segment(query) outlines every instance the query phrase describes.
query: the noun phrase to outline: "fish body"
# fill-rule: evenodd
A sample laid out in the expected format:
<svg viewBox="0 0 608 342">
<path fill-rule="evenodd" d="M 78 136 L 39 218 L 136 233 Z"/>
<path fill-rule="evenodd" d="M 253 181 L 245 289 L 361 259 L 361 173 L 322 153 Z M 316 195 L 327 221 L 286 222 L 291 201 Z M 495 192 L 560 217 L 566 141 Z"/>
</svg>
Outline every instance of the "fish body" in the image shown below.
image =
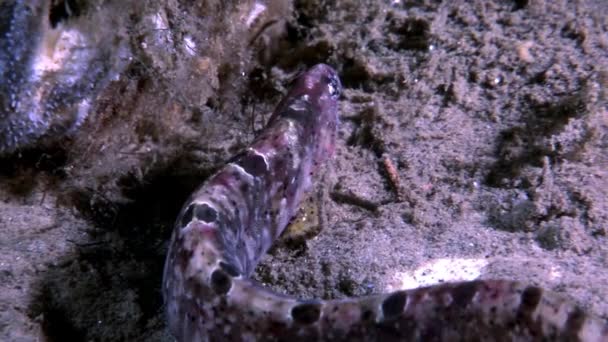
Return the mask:
<svg viewBox="0 0 608 342">
<path fill-rule="evenodd" d="M 179 341 L 506 341 L 563 340 L 608 341 L 608 327 L 605 322 L 592 316 L 555 294 L 536 287 L 505 280 L 484 280 L 444 284 L 423 288 L 342 300 L 302 300 L 277 293 L 263 287 L 249 278 L 259 260 L 285 228 L 313 183 L 313 179 L 322 164 L 333 156 L 338 118 L 338 101 L 342 87 L 336 71 L 324 64 L 318 64 L 299 76 L 290 91 L 280 103 L 263 131 L 247 149 L 233 158 L 198 189 L 185 204 L 176 222 L 165 265 L 162 289 L 170 330 Z"/>
</svg>

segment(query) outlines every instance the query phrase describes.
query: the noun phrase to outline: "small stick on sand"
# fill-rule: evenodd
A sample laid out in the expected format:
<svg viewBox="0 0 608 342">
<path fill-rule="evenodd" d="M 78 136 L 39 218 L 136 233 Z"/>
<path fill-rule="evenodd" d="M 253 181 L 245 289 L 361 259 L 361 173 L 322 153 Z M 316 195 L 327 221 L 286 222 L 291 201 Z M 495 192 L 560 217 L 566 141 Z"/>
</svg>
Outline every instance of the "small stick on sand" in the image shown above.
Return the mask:
<svg viewBox="0 0 608 342">
<path fill-rule="evenodd" d="M 393 191 L 395 195 L 395 200 L 399 202 L 402 198 L 399 175 L 397 169 L 392 161 L 388 155 L 385 152 L 382 156 L 382 164 L 390 186 Z"/>
</svg>

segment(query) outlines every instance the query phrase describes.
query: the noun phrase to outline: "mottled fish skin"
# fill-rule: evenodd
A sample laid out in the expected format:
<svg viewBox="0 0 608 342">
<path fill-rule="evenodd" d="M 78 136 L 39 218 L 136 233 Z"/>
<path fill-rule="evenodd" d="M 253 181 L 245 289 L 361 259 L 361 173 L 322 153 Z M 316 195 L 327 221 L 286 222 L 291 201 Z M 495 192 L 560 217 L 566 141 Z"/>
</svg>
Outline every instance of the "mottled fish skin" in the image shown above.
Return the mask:
<svg viewBox="0 0 608 342">
<path fill-rule="evenodd" d="M 312 178 L 319 166 L 333 154 L 338 121 L 337 105 L 342 86 L 336 73 L 330 66 L 320 64 L 298 77 L 292 89 L 278 106 L 265 129 L 248 149 L 234 158 L 200 187 L 186 203 L 177 220 L 166 262 L 162 287 L 170 330 L 179 341 L 456 341 L 470 340 L 487 341 L 569 340 L 608 341 L 608 327 L 605 322 L 585 312 L 554 294 L 538 288 L 509 281 L 493 280 L 452 283 L 418 289 L 344 300 L 301 300 L 276 293 L 257 284 L 249 278 L 260 258 L 283 230 L 296 211 L 305 193 L 311 188 Z"/>
<path fill-rule="evenodd" d="M 120 60 L 125 55 L 116 51 L 114 44 L 92 38 L 91 33 L 79 30 L 78 23 L 60 23 L 53 28 L 49 20 L 51 0 L 5 0 L 0 3 L 0 155 L 14 152 L 21 148 L 30 147 L 45 137 L 58 138 L 72 132 L 81 125 L 89 113 L 96 94 L 105 86 L 114 73 L 124 66 L 125 62 Z"/>
</svg>

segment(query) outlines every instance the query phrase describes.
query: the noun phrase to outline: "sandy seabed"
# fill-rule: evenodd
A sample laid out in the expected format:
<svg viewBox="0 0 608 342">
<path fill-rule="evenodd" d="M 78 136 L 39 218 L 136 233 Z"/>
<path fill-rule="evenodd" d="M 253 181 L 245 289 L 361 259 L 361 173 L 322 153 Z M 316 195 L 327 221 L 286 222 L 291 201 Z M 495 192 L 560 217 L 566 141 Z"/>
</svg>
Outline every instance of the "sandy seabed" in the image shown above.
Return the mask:
<svg viewBox="0 0 608 342">
<path fill-rule="evenodd" d="M 0 341 L 68 340 L 128 340 L 171 341 L 163 318 L 160 288 L 164 258 L 173 222 L 186 197 L 211 173 L 252 140 L 296 73 L 321 61 L 337 68 L 345 88 L 340 107 L 341 123 L 335 157 L 319 187 L 321 196 L 321 225 L 304 239 L 280 241 L 263 260 L 254 277 L 275 290 L 305 298 L 343 298 L 456 279 L 499 278 L 518 280 L 556 291 L 600 316 L 608 318 L 608 200 L 608 15 L 606 1 L 478 1 L 296 1 L 276 10 L 274 27 L 242 36 L 231 23 L 188 10 L 178 0 L 149 5 L 122 34 L 131 44 L 145 42 L 132 49 L 133 63 L 99 97 L 93 113 L 77 134 L 45 148 L 30 149 L 0 159 Z M 164 13 L 172 40 L 145 33 L 146 17 Z M 180 38 L 188 42 L 211 41 L 205 49 L 192 46 L 192 53 L 162 47 Z"/>
</svg>

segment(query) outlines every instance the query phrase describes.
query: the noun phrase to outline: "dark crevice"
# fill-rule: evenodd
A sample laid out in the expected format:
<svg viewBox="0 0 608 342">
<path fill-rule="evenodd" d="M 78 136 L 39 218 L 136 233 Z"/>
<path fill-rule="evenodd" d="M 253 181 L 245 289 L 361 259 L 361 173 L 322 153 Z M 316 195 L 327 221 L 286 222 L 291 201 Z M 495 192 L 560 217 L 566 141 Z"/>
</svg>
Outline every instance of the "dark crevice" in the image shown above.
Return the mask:
<svg viewBox="0 0 608 342">
<path fill-rule="evenodd" d="M 51 27 L 55 28 L 60 23 L 76 17 L 80 16 L 82 11 L 82 4 L 75 0 L 54 0 L 51 4 L 49 12 L 49 20 Z"/>
<path fill-rule="evenodd" d="M 73 241 L 77 251 L 75 255 L 67 255 L 63 266 L 50 269 L 38 286 L 40 294 L 30 309 L 31 316 L 45 316 L 45 331 L 55 340 L 84 340 L 95 331 L 84 331 L 82 325 L 90 314 L 96 317 L 113 317 L 113 301 L 103 298 L 105 294 L 112 294 L 112 289 L 121 288 L 130 289 L 135 296 L 132 302 L 138 306 L 132 310 L 139 315 L 130 324 L 134 331 L 150 324 L 162 308 L 161 282 L 167 242 L 172 231 L 174 222 L 182 205 L 189 195 L 209 174 L 206 170 L 202 171 L 178 158 L 174 161 L 147 173 L 143 178 L 130 174 L 122 177 L 118 183 L 124 197 L 117 199 L 99 190 L 88 188 L 76 188 L 65 191 L 60 201 L 62 205 L 74 208 L 95 227 L 82 232 L 87 236 L 81 241 Z M 80 272 L 83 280 L 73 286 L 65 286 L 71 280 L 77 278 Z M 115 332 L 121 338 L 129 337 L 130 332 Z"/>
<path fill-rule="evenodd" d="M 544 158 L 548 156 L 550 163 L 558 163 L 565 159 L 574 158 L 578 151 L 582 149 L 587 138 L 579 142 L 579 146 L 571 146 L 568 150 L 562 149 L 559 143 L 551 144 L 547 140 L 560 133 L 566 126 L 571 119 L 578 118 L 585 113 L 585 106 L 580 96 L 571 96 L 555 103 L 543 103 L 534 105 L 524 120 L 524 125 L 509 128 L 501 132 L 497 146 L 497 153 L 498 159 L 486 177 L 486 184 L 493 187 L 501 187 L 507 185 L 505 181 L 510 182 L 514 179 L 519 177 L 522 168 L 528 165 L 542 168 Z M 521 184 L 525 188 L 525 182 Z"/>
</svg>

